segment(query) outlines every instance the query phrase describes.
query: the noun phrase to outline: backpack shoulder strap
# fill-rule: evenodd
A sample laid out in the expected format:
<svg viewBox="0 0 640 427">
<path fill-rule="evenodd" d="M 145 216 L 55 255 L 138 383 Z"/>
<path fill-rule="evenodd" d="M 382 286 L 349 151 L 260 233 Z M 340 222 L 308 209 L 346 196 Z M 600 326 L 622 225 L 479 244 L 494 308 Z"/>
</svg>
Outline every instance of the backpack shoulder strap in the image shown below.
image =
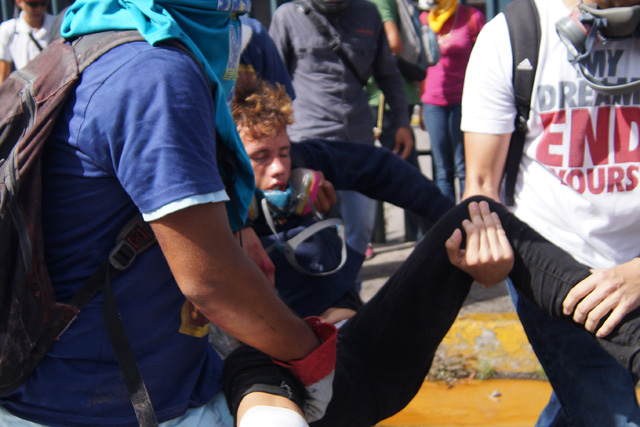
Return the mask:
<svg viewBox="0 0 640 427">
<path fill-rule="evenodd" d="M 525 137 L 528 130 L 527 123 L 529 116 L 533 85 L 537 67 L 540 42 L 540 22 L 535 0 L 515 0 L 506 6 L 503 12 L 507 21 L 512 49 L 513 61 L 512 77 L 517 111 L 515 122 L 515 129 L 511 137 L 505 170 L 505 203 L 508 207 L 514 205 L 515 188 L 520 161 L 523 153 Z"/>
<path fill-rule="evenodd" d="M 78 38 L 72 42 L 76 55 L 79 73 L 83 73 L 84 69 L 104 54 L 117 46 L 131 42 L 145 40 L 139 32 L 134 30 L 128 31 L 110 31 L 88 34 Z"/>
</svg>

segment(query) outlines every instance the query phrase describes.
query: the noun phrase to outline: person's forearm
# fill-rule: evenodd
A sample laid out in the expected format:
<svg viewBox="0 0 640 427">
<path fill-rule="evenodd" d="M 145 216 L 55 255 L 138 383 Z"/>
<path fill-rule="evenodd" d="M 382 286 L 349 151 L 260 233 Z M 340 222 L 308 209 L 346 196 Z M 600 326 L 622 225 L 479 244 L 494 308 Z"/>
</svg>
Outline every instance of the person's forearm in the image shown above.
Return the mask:
<svg viewBox="0 0 640 427">
<path fill-rule="evenodd" d="M 1 61 L 0 59 L 0 83 L 4 82 L 8 77 L 10 75 L 11 69 L 11 63 L 6 61 Z"/>
<path fill-rule="evenodd" d="M 478 195 L 489 197 L 496 201 L 500 201 L 500 191 L 503 173 L 508 151 L 510 134 L 497 135 L 473 133 L 465 133 L 465 151 L 466 167 L 465 188 L 463 199 Z"/>
<path fill-rule="evenodd" d="M 395 55 L 399 54 L 403 49 L 403 44 L 401 36 L 398 28 L 395 21 L 392 20 L 384 22 L 384 28 L 391 52 Z"/>
<path fill-rule="evenodd" d="M 209 203 L 188 208 L 153 222 L 152 227 L 179 286 L 184 295 L 210 320 L 235 338 L 260 350 L 279 360 L 287 361 L 303 358 L 320 344 L 312 330 L 299 318 L 284 305 L 259 269 L 244 253 L 230 231 L 227 221 L 224 205 L 220 203 Z"/>
</svg>

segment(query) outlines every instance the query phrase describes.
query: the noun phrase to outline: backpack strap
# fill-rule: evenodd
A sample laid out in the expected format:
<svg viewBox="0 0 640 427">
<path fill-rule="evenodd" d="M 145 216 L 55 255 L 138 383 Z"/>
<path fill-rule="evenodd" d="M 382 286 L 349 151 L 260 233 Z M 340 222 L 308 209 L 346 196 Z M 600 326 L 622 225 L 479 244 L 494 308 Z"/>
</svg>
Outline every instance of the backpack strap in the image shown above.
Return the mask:
<svg viewBox="0 0 640 427">
<path fill-rule="evenodd" d="M 72 307 L 79 311 L 101 290 L 103 291 L 103 315 L 108 334 L 122 373 L 139 425 L 147 427 L 157 426 L 158 424 L 152 404 L 122 323 L 111 284 L 113 277 L 130 266 L 136 257 L 156 243 L 155 236 L 149 224 L 143 221 L 142 217 L 139 213 L 123 227 L 109 256 L 91 276 L 69 302 Z"/>
<path fill-rule="evenodd" d="M 534 0 L 515 0 L 507 5 L 503 12 L 507 21 L 511 43 L 513 59 L 512 75 L 517 113 L 515 120 L 515 129 L 511 137 L 509 149 L 505 166 L 505 204 L 512 207 L 515 202 L 514 198 L 516 182 L 520 163 L 524 148 L 525 136 L 528 131 L 527 122 L 529 118 L 532 92 L 537 67 L 541 33 L 538 12 Z"/>
<path fill-rule="evenodd" d="M 82 73 L 87 67 L 104 54 L 110 50 L 120 45 L 136 41 L 143 41 L 145 40 L 139 32 L 134 29 L 129 31 L 108 31 L 84 35 L 73 41 L 72 44 L 76 53 L 79 72 Z"/>
<path fill-rule="evenodd" d="M 133 352 L 125 332 L 111 285 L 111 280 L 117 273 L 126 269 L 132 264 L 136 256 L 155 244 L 156 240 L 150 225 L 142 220 L 142 216 L 138 213 L 123 228 L 116 239 L 116 243 L 109 256 L 85 283 L 68 304 L 80 311 L 101 289 L 103 293 L 103 315 L 110 340 L 120 367 L 139 425 L 146 427 L 156 427 L 158 423 L 149 395 L 141 375 Z M 80 73 L 105 53 L 117 46 L 131 42 L 145 40 L 138 31 L 109 31 L 86 35 L 74 41 L 73 44 Z"/>
<path fill-rule="evenodd" d="M 30 40 L 34 43 L 38 50 L 39 51 L 41 52 L 43 49 L 42 45 L 41 45 L 31 32 L 29 34 Z"/>
<path fill-rule="evenodd" d="M 314 25 L 321 35 L 329 40 L 329 48 L 338 55 L 347 68 L 350 70 L 362 86 L 366 85 L 368 80 L 361 76 L 359 72 L 351 60 L 342 43 L 339 35 L 332 26 L 323 20 L 319 13 L 315 11 L 311 5 L 306 0 L 295 0 L 294 2 L 301 13 L 305 14 Z"/>
</svg>

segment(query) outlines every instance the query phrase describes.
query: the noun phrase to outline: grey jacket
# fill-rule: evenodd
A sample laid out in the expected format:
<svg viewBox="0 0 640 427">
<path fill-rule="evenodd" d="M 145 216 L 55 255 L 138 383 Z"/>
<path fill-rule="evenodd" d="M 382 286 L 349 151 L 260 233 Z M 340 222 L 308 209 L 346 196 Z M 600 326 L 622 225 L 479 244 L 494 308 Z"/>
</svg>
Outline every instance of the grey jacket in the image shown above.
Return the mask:
<svg viewBox="0 0 640 427">
<path fill-rule="evenodd" d="M 328 39 L 322 36 L 311 21 L 295 3 L 285 3 L 276 10 L 269 31 L 291 75 L 296 95 L 294 103 L 294 123 L 288 130 L 292 142 L 314 137 L 336 140 L 373 143 L 373 129 L 375 122 L 368 105 L 368 99 L 359 80 L 334 51 L 330 49 Z M 381 20 L 375 5 L 365 0 L 353 0 L 345 10 L 338 14 L 320 16 L 330 22 L 341 38 L 342 43 L 358 70 L 361 77 L 366 79 L 373 75 L 391 108 L 391 116 L 395 126 L 410 126 L 407 111 L 407 98 L 403 89 L 401 76 L 389 47 Z"/>
</svg>

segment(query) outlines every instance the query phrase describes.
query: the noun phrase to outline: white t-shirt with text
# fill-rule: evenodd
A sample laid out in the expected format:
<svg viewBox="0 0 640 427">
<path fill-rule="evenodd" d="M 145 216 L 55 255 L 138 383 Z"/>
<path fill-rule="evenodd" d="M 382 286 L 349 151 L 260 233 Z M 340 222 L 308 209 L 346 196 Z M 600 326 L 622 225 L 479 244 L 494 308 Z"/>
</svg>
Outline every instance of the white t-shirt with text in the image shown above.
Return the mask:
<svg viewBox="0 0 640 427">
<path fill-rule="evenodd" d="M 640 254 L 640 92 L 621 96 L 610 96 L 595 92 L 568 62 L 566 49 L 556 32 L 555 23 L 571 11 L 560 0 L 535 0 L 541 17 L 541 48 L 532 97 L 532 106 L 524 152 L 517 180 L 514 213 L 546 238 L 589 266 L 603 268 L 623 263 Z M 514 129 L 515 105 L 512 83 L 512 56 L 505 16 L 501 14 L 486 25 L 478 38 L 467 69 L 462 104 L 462 130 L 466 132 L 497 134 L 511 133 Z M 590 59 L 589 69 L 598 78 L 606 77 L 609 84 L 640 78 L 640 38 L 598 43 Z"/>
</svg>

